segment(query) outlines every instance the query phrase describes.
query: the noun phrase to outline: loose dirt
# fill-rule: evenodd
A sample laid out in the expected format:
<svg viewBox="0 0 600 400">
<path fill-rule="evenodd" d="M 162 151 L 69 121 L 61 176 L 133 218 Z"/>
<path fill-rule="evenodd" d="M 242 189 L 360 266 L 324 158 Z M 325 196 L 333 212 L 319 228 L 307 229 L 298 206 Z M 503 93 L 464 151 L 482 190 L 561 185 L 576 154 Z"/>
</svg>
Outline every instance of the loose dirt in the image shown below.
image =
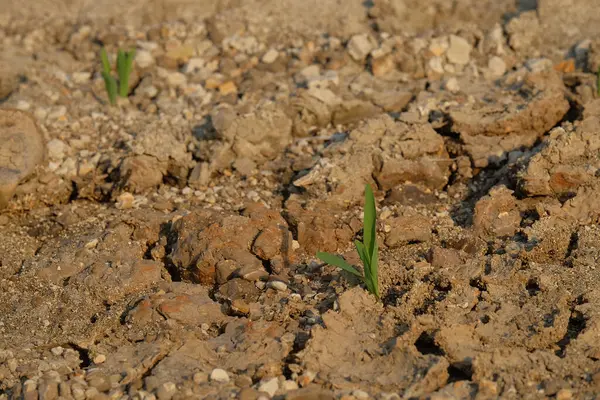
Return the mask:
<svg viewBox="0 0 600 400">
<path fill-rule="evenodd" d="M 0 16 L 0 399 L 305 399 L 594 399 L 600 391 L 600 163 L 600 104 L 595 73 L 600 65 L 600 22 L 595 1 L 389 0 L 264 0 L 234 1 L 146 0 L 124 4 L 115 0 L 5 1 Z M 378 211 L 381 301 L 376 301 L 354 277 L 316 260 L 316 251 L 335 252 L 360 267 L 352 242 L 362 236 L 362 205 L 365 183 L 374 187 Z M 102 45 L 113 58 L 119 48 L 137 50 L 129 97 L 111 108 L 104 91 L 99 56 Z"/>
</svg>

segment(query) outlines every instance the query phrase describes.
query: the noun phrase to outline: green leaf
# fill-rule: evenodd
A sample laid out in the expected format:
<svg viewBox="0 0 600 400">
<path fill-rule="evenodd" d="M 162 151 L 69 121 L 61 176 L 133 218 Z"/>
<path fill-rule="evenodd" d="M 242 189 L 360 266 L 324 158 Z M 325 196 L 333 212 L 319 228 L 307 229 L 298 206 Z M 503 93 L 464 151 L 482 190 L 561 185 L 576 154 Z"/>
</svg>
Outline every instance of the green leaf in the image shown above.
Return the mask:
<svg viewBox="0 0 600 400">
<path fill-rule="evenodd" d="M 117 69 L 119 77 L 119 95 L 122 97 L 127 97 L 129 93 L 129 78 L 132 70 L 132 66 L 133 60 L 135 56 L 135 50 L 127 52 L 119 50 L 117 58 Z"/>
<path fill-rule="evenodd" d="M 376 212 L 374 196 L 370 185 L 368 183 L 365 187 L 365 205 L 364 210 L 363 233 L 363 241 L 368 259 L 371 260 L 373 253 L 374 244 L 376 240 Z"/>
<path fill-rule="evenodd" d="M 374 247 L 372 257 L 370 261 L 369 275 L 366 279 L 370 280 L 372 284 L 373 289 L 372 293 L 379 299 L 380 297 L 378 283 L 378 246 L 375 240 Z"/>
<path fill-rule="evenodd" d="M 368 255 L 367 255 L 365 247 L 363 243 L 357 240 L 355 240 L 355 246 L 360 258 L 363 263 L 363 264 L 367 264 L 369 261 Z"/>
<path fill-rule="evenodd" d="M 103 77 L 104 75 L 105 74 L 110 74 L 111 70 L 110 64 L 107 53 L 105 48 L 102 48 L 100 53 L 102 66 L 103 70 Z"/>
<path fill-rule="evenodd" d="M 367 286 L 367 290 L 371 293 L 374 294 L 375 292 L 375 290 L 373 286 L 372 281 L 365 279 L 365 285 Z"/>
<path fill-rule="evenodd" d="M 119 77 L 121 77 L 121 75 L 125 66 L 125 60 L 126 56 L 124 51 L 120 49 L 119 48 L 117 55 L 116 66 Z"/>
<path fill-rule="evenodd" d="M 316 255 L 319 259 L 326 263 L 340 268 L 363 279 L 365 278 L 352 266 L 339 256 L 324 252 L 318 252 Z"/>
<path fill-rule="evenodd" d="M 112 105 L 116 105 L 117 89 L 117 83 L 115 79 L 111 76 L 109 72 L 103 71 L 102 74 L 105 83 L 105 87 L 108 95 L 109 100 Z"/>
</svg>

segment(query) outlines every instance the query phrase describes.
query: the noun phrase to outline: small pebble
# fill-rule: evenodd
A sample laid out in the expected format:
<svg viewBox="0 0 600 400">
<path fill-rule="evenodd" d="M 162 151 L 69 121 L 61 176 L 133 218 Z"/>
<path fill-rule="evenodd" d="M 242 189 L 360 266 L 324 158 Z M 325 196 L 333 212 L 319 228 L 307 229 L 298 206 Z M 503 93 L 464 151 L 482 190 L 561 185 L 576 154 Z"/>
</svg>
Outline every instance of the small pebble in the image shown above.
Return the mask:
<svg viewBox="0 0 600 400">
<path fill-rule="evenodd" d="M 278 57 L 279 54 L 278 54 L 277 50 L 273 49 L 269 49 L 263 56 L 261 60 L 262 62 L 266 64 L 270 64 L 274 62 Z"/>
<path fill-rule="evenodd" d="M 177 388 L 175 384 L 171 382 L 165 382 L 158 387 L 156 394 L 158 399 L 161 400 L 169 400 L 174 396 L 177 391 Z"/>
<path fill-rule="evenodd" d="M 93 399 L 101 393 L 94 387 L 92 387 L 85 390 L 85 398 L 88 399 Z"/>
<path fill-rule="evenodd" d="M 129 192 L 125 192 L 123 193 L 117 197 L 116 208 L 119 209 L 129 209 L 133 207 L 133 203 L 135 199 L 133 195 Z"/>
<path fill-rule="evenodd" d="M 446 81 L 445 86 L 444 84 L 445 89 L 453 93 L 460 91 L 460 87 L 458 81 L 454 76 Z"/>
<path fill-rule="evenodd" d="M 84 247 L 87 249 L 91 249 L 95 248 L 98 244 L 99 242 L 98 238 L 96 238 L 86 243 Z"/>
<path fill-rule="evenodd" d="M 279 388 L 279 381 L 277 377 L 270 379 L 266 381 L 261 382 L 258 388 L 259 392 L 263 392 L 267 393 L 272 397 L 273 397 Z"/>
<path fill-rule="evenodd" d="M 74 399 L 77 400 L 81 400 L 85 399 L 85 391 L 83 387 L 78 384 L 73 384 L 71 387 L 71 393 Z"/>
<path fill-rule="evenodd" d="M 256 280 L 255 285 L 258 289 L 262 290 L 266 287 L 266 283 L 261 281 L 257 281 Z"/>
<path fill-rule="evenodd" d="M 304 387 L 308 385 L 315 379 L 316 375 L 316 373 L 312 371 L 308 370 L 307 370 L 298 378 L 298 382 L 301 387 Z"/>
<path fill-rule="evenodd" d="M 150 51 L 144 50 L 137 50 L 135 57 L 135 63 L 138 67 L 143 68 L 147 68 L 154 64 L 155 60 Z"/>
<path fill-rule="evenodd" d="M 288 391 L 298 390 L 299 386 L 295 381 L 289 380 L 287 380 L 282 383 L 282 389 L 287 392 Z"/>
<path fill-rule="evenodd" d="M 236 377 L 235 383 L 237 387 L 243 388 L 247 388 L 251 386 L 253 382 L 252 383 L 252 379 L 248 376 L 246 375 L 242 375 L 237 378 Z"/>
<path fill-rule="evenodd" d="M 98 355 L 94 357 L 93 362 L 96 364 L 101 364 L 105 362 L 106 360 L 106 356 L 103 354 L 98 354 Z"/>
<path fill-rule="evenodd" d="M 506 65 L 505 61 L 501 58 L 497 56 L 493 56 L 488 62 L 488 69 L 490 76 L 490 77 L 495 78 L 501 77 L 506 71 Z"/>
<path fill-rule="evenodd" d="M 232 81 L 228 81 L 224 83 L 220 85 L 219 85 L 218 89 L 220 93 L 220 94 L 225 96 L 231 94 L 237 93 L 237 88 L 234 82 Z"/>
<path fill-rule="evenodd" d="M 47 144 L 48 157 L 53 160 L 63 160 L 68 149 L 68 147 L 66 143 L 58 139 L 51 139 Z"/>
<path fill-rule="evenodd" d="M 561 389 L 557 392 L 556 397 L 556 399 L 559 400 L 569 400 L 573 398 L 573 395 L 571 390 L 567 389 Z"/>
<path fill-rule="evenodd" d="M 368 34 L 359 34 L 352 37 L 348 43 L 347 47 L 350 55 L 353 59 L 360 62 L 364 60 L 367 56 L 375 47 L 373 42 L 370 38 Z"/>
<path fill-rule="evenodd" d="M 167 76 L 167 82 L 169 86 L 174 87 L 179 87 L 184 86 L 187 82 L 187 77 L 183 73 L 177 72 L 170 72 Z"/>
<path fill-rule="evenodd" d="M 211 373 L 210 377 L 211 381 L 219 382 L 221 383 L 225 383 L 229 382 L 230 379 L 228 373 L 224 370 L 219 368 L 215 368 Z"/>
<path fill-rule="evenodd" d="M 72 74 L 72 78 L 75 83 L 80 84 L 88 83 L 91 77 L 91 73 L 89 72 L 76 72 Z"/>
<path fill-rule="evenodd" d="M 241 390 L 237 398 L 240 400 L 256 400 L 259 398 L 259 394 L 256 390 L 256 389 L 248 387 Z"/>
<path fill-rule="evenodd" d="M 56 355 L 54 356 L 59 356 L 63 354 L 64 350 L 61 346 L 58 346 L 51 349 L 52 354 Z"/>
<path fill-rule="evenodd" d="M 268 285 L 269 287 L 274 289 L 278 291 L 285 291 L 287 290 L 287 286 L 284 282 L 278 281 L 272 281 L 268 283 Z"/>
<path fill-rule="evenodd" d="M 468 63 L 470 59 L 471 46 L 468 41 L 463 38 L 459 36 L 454 35 L 450 35 L 449 49 L 446 52 L 446 56 L 450 62 L 455 64 L 464 65 Z"/>
<path fill-rule="evenodd" d="M 197 372 L 193 375 L 193 379 L 194 383 L 199 384 L 200 384 L 204 383 L 208 381 L 208 374 L 204 372 Z"/>
</svg>

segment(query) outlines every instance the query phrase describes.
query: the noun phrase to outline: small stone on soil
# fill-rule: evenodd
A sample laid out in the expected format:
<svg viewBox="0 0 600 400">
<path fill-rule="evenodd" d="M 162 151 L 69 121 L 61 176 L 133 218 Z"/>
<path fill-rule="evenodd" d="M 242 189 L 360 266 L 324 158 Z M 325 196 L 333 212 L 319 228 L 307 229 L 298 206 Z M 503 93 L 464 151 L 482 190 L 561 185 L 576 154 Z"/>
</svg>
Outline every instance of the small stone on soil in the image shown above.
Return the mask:
<svg viewBox="0 0 600 400">
<path fill-rule="evenodd" d="M 210 377 L 211 381 L 215 381 L 217 382 L 224 383 L 229 382 L 230 378 L 229 379 L 229 374 L 225 370 L 217 368 L 211 372 L 211 373 Z"/>
</svg>

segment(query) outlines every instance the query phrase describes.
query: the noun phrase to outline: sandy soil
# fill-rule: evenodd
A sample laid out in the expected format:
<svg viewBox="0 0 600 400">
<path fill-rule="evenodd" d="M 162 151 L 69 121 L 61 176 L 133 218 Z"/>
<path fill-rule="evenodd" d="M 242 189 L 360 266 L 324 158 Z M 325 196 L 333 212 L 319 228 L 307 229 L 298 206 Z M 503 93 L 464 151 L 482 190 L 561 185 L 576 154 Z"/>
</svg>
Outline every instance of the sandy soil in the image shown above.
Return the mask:
<svg viewBox="0 0 600 400">
<path fill-rule="evenodd" d="M 118 0 L 3 0 L 0 21 L 0 399 L 304 399 L 594 399 L 600 391 L 600 167 L 600 103 L 595 72 L 600 68 L 600 15 L 594 0 L 373 0 L 140 0 L 124 5 Z M 354 277 L 316 260 L 316 251 L 334 252 L 360 267 L 352 242 L 361 237 L 363 189 L 368 182 L 374 187 L 378 211 L 381 301 L 376 301 Z M 113 59 L 118 49 L 137 49 L 129 96 L 111 108 L 104 90 L 99 53 L 104 45 Z"/>
</svg>

